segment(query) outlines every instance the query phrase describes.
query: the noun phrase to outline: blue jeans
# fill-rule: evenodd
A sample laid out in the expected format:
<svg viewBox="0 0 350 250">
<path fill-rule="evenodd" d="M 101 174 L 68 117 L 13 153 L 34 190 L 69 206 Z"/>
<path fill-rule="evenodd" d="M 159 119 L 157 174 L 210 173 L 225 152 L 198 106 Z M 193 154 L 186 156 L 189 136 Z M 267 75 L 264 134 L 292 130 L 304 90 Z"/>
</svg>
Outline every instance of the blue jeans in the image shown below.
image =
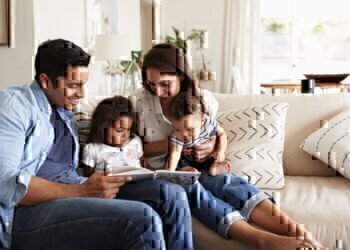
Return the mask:
<svg viewBox="0 0 350 250">
<path fill-rule="evenodd" d="M 198 186 L 188 190 L 189 194 L 189 199 L 193 214 L 201 221 L 215 231 L 216 231 L 224 237 L 227 237 L 227 231 L 232 224 L 239 220 L 244 220 L 248 221 L 253 210 L 261 201 L 272 198 L 242 178 L 231 174 L 213 176 L 209 176 L 208 171 L 214 162 L 214 158 L 210 158 L 203 162 L 198 162 L 188 159 L 182 155 L 177 167 L 178 168 L 186 166 L 190 166 L 198 169 L 201 173 Z M 214 210 L 212 212 L 201 209 L 197 209 L 197 207 L 203 207 L 203 203 L 207 203 L 204 207 Z M 193 192 L 202 195 L 200 199 L 190 192 L 197 190 Z M 213 216 L 210 215 L 215 213 L 218 219 L 215 223 Z"/>
<path fill-rule="evenodd" d="M 187 197 L 184 191 L 180 186 L 160 181 L 143 181 L 136 183 L 128 183 L 121 188 L 116 199 L 83 198 L 63 199 L 43 203 L 35 206 L 21 207 L 16 209 L 13 227 L 12 249 L 165 249 L 164 234 L 167 241 L 167 249 L 193 249 L 191 220 Z M 146 203 L 127 200 L 131 200 L 141 200 Z"/>
<path fill-rule="evenodd" d="M 246 220 L 250 220 L 250 215 L 254 208 L 262 201 L 266 199 L 270 199 L 274 203 L 273 198 L 268 195 L 260 190 L 255 186 L 251 184 L 244 179 L 240 177 L 236 176 L 232 174 L 227 174 L 214 176 L 210 176 L 206 170 L 202 170 L 199 180 L 202 185 L 216 197 L 228 203 L 232 206 L 234 210 L 238 211 Z"/>
</svg>

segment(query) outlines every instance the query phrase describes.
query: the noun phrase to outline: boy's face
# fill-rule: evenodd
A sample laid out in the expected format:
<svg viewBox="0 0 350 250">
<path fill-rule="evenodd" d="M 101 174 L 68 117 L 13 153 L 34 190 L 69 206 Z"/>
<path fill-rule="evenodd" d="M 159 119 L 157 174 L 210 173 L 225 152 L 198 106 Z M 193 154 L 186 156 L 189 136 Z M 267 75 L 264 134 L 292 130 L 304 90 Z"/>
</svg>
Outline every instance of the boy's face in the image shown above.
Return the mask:
<svg viewBox="0 0 350 250">
<path fill-rule="evenodd" d="M 111 124 L 112 125 L 107 128 L 107 133 L 106 143 L 113 145 L 117 147 L 121 147 L 128 142 L 130 136 L 133 120 L 131 117 L 125 116 L 121 116 L 123 117 L 120 117 Z"/>
<path fill-rule="evenodd" d="M 81 98 L 85 97 L 85 86 L 88 80 L 88 68 L 83 66 L 73 67 L 68 66 L 67 69 L 67 76 L 59 76 L 56 81 L 56 88 L 54 88 L 52 83 L 50 79 L 44 74 L 39 75 L 41 85 L 51 105 L 55 105 L 59 107 L 62 107 L 68 110 L 74 110 L 79 103 Z"/>
<path fill-rule="evenodd" d="M 172 122 L 173 127 L 173 131 L 175 135 L 178 139 L 182 140 L 185 142 L 197 139 L 199 137 L 201 129 L 203 122 L 203 117 L 201 114 L 195 113 L 197 114 L 190 114 L 183 117 L 182 119 L 178 120 L 173 119 Z"/>
</svg>

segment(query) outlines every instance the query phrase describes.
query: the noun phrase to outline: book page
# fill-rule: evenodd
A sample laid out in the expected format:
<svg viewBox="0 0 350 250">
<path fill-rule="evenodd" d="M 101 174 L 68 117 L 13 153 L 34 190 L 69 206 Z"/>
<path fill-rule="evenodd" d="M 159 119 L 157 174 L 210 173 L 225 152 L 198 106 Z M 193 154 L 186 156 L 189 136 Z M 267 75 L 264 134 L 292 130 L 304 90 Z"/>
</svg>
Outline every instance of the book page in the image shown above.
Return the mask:
<svg viewBox="0 0 350 250">
<path fill-rule="evenodd" d="M 107 174 L 109 176 L 128 176 L 132 177 L 132 181 L 143 180 L 150 179 L 154 179 L 155 175 L 156 174 L 152 171 L 144 168 L 134 168 L 133 170 L 120 172 L 121 171 L 114 171 L 114 170 Z"/>
<path fill-rule="evenodd" d="M 158 179 L 170 182 L 184 186 L 190 186 L 194 184 L 199 178 L 201 173 L 199 172 L 178 171 L 161 170 L 158 170 L 157 169 L 155 178 Z"/>
</svg>

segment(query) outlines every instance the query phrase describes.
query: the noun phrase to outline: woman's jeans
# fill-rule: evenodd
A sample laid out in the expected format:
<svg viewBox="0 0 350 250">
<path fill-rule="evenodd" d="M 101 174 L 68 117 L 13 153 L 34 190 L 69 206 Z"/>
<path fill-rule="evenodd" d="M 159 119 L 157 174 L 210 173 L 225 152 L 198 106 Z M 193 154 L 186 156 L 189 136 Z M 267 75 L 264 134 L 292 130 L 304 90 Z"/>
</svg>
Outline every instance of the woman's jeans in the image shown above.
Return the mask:
<svg viewBox="0 0 350 250">
<path fill-rule="evenodd" d="M 21 207 L 16 209 L 13 230 L 11 249 L 119 249 L 166 249 L 189 249 L 193 249 L 191 215 L 186 194 L 181 186 L 161 181 L 144 181 L 135 183 L 128 183 L 121 188 L 116 199 L 82 198 L 62 199 L 43 203 L 35 206 Z"/>
</svg>

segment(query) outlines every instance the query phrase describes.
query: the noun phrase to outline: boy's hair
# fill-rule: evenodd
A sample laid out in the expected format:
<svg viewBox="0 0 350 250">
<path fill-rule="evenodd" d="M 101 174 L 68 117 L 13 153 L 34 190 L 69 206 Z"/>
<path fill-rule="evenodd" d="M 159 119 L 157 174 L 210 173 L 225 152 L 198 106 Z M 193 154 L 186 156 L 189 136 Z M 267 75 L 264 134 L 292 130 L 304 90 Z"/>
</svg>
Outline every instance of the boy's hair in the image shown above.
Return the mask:
<svg viewBox="0 0 350 250">
<path fill-rule="evenodd" d="M 191 91 L 187 91 L 185 92 L 180 92 L 172 101 L 170 105 L 170 114 L 173 119 L 178 120 L 182 119 L 185 116 L 191 114 L 209 114 L 208 109 L 203 100 L 203 98 L 200 94 L 196 94 Z"/>
<path fill-rule="evenodd" d="M 90 130 L 88 139 L 88 143 L 105 143 L 106 139 L 107 129 L 112 123 L 114 121 L 123 116 L 132 117 L 133 121 L 131 128 L 131 138 L 136 134 L 136 114 L 133 110 L 133 107 L 131 101 L 125 97 L 121 96 L 114 96 L 114 97 L 103 99 L 97 106 L 93 113 L 92 118 Z"/>
<path fill-rule="evenodd" d="M 44 72 L 50 79 L 54 87 L 56 87 L 56 83 L 57 77 L 62 76 L 66 77 L 67 69 L 70 66 L 74 67 L 81 66 L 88 67 L 90 60 L 90 54 L 86 53 L 84 50 L 75 44 L 69 41 L 61 39 L 57 39 L 53 40 L 49 40 L 44 42 L 39 45 L 35 59 L 35 80 L 39 83 L 39 75 Z"/>
</svg>

